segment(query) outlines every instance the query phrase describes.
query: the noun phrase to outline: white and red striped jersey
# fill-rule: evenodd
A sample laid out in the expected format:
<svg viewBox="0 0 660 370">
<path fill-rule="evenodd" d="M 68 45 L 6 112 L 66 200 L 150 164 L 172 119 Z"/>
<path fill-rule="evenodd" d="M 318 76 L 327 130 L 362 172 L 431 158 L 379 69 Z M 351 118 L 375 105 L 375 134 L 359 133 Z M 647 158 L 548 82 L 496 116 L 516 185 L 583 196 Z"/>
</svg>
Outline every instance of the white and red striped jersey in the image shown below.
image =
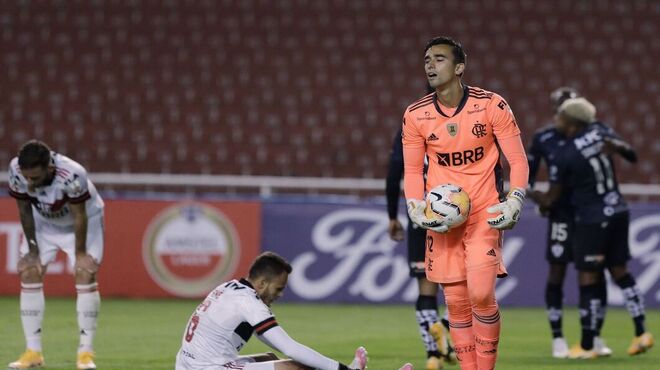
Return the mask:
<svg viewBox="0 0 660 370">
<path fill-rule="evenodd" d="M 35 220 L 64 227 L 73 226 L 74 221 L 69 204 L 85 202 L 88 218 L 103 213 L 104 203 L 93 184 L 88 178 L 86 170 L 78 163 L 63 155 L 51 151 L 51 161 L 55 168 L 55 176 L 50 184 L 32 189 L 28 189 L 28 183 L 21 173 L 17 157 L 13 158 L 9 167 L 9 193 L 13 198 L 31 200 Z"/>
<path fill-rule="evenodd" d="M 231 362 L 237 359 L 239 352 L 255 331 L 259 336 L 279 325 L 268 306 L 261 300 L 252 286 L 246 279 L 228 281 L 220 285 L 207 295 L 206 299 L 196 308 L 188 322 L 182 340 L 182 344 L 177 357 L 177 368 L 194 369 L 203 369 Z"/>
</svg>

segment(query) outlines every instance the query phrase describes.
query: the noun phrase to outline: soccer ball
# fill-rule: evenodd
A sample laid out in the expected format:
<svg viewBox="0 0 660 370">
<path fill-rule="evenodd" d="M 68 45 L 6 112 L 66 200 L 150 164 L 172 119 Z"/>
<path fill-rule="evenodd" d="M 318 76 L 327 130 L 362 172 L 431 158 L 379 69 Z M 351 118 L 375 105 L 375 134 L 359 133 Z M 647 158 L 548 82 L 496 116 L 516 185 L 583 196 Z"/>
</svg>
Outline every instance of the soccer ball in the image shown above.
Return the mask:
<svg viewBox="0 0 660 370">
<path fill-rule="evenodd" d="M 427 204 L 426 211 L 426 217 L 432 219 L 443 218 L 447 226 L 451 228 L 458 226 L 466 221 L 470 211 L 471 205 L 469 195 L 459 186 L 452 184 L 442 184 L 432 189 L 427 195 L 426 200 Z"/>
</svg>

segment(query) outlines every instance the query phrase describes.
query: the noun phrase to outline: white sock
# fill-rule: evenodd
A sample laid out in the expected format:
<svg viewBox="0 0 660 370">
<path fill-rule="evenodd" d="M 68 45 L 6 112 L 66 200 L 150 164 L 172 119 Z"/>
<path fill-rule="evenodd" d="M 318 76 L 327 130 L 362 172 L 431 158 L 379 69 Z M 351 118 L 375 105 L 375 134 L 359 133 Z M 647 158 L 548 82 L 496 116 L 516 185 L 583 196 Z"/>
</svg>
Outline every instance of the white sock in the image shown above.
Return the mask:
<svg viewBox="0 0 660 370">
<path fill-rule="evenodd" d="M 24 333 L 26 340 L 26 348 L 38 352 L 42 351 L 41 341 L 42 325 L 45 307 L 45 300 L 43 290 L 43 283 L 21 283 L 20 304 L 20 314 Z"/>
<path fill-rule="evenodd" d="M 80 342 L 78 352 L 82 352 L 86 351 L 91 352 L 93 351 L 93 341 L 97 325 L 97 318 L 100 306 L 100 296 L 97 290 L 97 283 L 82 285 L 76 284 L 77 296 L 76 308 L 77 314 L 77 318 L 80 331 Z"/>
</svg>

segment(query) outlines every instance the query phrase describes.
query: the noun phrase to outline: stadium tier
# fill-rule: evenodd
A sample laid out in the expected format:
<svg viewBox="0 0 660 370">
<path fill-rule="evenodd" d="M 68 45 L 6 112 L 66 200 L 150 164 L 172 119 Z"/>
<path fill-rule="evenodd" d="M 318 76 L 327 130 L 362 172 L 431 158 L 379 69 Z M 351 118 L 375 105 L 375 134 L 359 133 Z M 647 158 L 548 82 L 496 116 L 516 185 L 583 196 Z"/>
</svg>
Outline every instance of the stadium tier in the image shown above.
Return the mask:
<svg viewBox="0 0 660 370">
<path fill-rule="evenodd" d="M 524 0 L 478 1 L 348 1 L 261 0 L 141 1 L 43 1 L 5 1 L 0 8 L 0 123 L 0 163 L 7 163 L 26 139 L 38 137 L 97 172 L 195 173 L 374 178 L 383 178 L 391 142 L 405 107 L 425 92 L 422 53 L 427 39 L 445 33 L 463 42 L 469 56 L 465 82 L 501 93 L 511 104 L 528 142 L 535 129 L 549 122 L 552 115 L 548 94 L 558 86 L 571 85 L 595 102 L 601 118 L 612 125 L 640 151 L 641 163 L 634 166 L 618 163 L 622 182 L 659 183 L 660 171 L 656 159 L 660 151 L 657 109 L 660 105 L 659 82 L 656 61 L 660 56 L 659 26 L 660 3 L 651 1 L 546 1 Z"/>
</svg>

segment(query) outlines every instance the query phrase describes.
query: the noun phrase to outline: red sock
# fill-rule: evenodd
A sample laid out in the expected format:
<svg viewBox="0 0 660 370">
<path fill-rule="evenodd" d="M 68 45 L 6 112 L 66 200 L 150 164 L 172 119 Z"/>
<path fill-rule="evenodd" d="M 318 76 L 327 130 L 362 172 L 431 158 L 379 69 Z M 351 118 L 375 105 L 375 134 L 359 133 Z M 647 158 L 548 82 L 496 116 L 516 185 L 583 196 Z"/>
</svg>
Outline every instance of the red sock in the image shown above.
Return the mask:
<svg viewBox="0 0 660 370">
<path fill-rule="evenodd" d="M 473 331 L 475 339 L 476 361 L 478 370 L 491 370 L 495 368 L 500 332 L 500 315 L 494 293 L 495 289 L 495 282 L 497 270 L 497 265 L 472 270 L 468 272 L 468 281 L 470 297 L 472 305 L 473 321 Z"/>
<path fill-rule="evenodd" d="M 453 342 L 456 355 L 460 365 L 461 370 L 477 370 L 477 366 L 475 350 L 475 341 L 472 324 L 472 310 L 467 288 L 467 281 L 456 283 L 444 284 L 443 287 L 450 325 L 450 334 Z"/>
</svg>

